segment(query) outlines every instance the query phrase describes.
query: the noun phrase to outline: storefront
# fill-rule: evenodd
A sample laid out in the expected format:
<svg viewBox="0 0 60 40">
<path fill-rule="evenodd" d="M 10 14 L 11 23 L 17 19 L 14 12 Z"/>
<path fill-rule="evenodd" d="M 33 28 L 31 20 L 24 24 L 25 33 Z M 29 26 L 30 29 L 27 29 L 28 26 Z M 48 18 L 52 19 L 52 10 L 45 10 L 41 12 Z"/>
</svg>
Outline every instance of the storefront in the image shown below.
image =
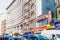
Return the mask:
<svg viewBox="0 0 60 40">
<path fill-rule="evenodd" d="M 33 32 L 36 33 L 41 33 L 41 31 L 45 30 L 49 30 L 54 29 L 54 26 L 48 25 L 44 25 L 46 26 L 42 26 L 35 28 Z"/>
<path fill-rule="evenodd" d="M 44 14 L 37 17 L 37 21 L 39 25 L 40 26 L 41 26 L 45 25 L 50 24 L 51 20 L 51 12 L 50 11 L 46 14 Z"/>
<path fill-rule="evenodd" d="M 33 30 L 33 33 L 39 33 L 40 35 L 41 31 L 46 30 L 46 26 L 40 26 L 42 27 L 38 27 Z"/>
</svg>

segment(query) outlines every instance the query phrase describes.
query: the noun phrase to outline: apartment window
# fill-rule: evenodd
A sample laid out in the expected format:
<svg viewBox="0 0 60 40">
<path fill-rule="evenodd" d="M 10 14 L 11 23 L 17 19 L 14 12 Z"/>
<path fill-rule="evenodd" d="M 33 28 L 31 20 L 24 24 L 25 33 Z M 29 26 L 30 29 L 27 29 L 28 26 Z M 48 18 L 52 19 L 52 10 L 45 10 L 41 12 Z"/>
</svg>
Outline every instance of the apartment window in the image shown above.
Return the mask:
<svg viewBox="0 0 60 40">
<path fill-rule="evenodd" d="M 28 19 L 30 17 L 30 13 L 28 13 L 27 17 L 28 15 Z"/>
<path fill-rule="evenodd" d="M 47 9 L 45 10 L 50 11 L 50 8 L 48 7 L 45 8 Z"/>
<path fill-rule="evenodd" d="M 29 0 L 26 0 L 26 2 L 29 2 Z"/>
<path fill-rule="evenodd" d="M 46 0 L 46 2 L 49 2 L 49 0 Z"/>
<path fill-rule="evenodd" d="M 22 28 L 23 25 L 21 23 L 20 27 L 22 30 L 23 26 Z"/>
<path fill-rule="evenodd" d="M 14 28 L 16 28 L 15 26 Z"/>
<path fill-rule="evenodd" d="M 19 28 L 19 26 L 16 27 Z"/>
<path fill-rule="evenodd" d="M 47 25 L 48 24 L 48 20 L 44 20 L 39 22 L 39 26 Z"/>
<path fill-rule="evenodd" d="M 29 23 L 29 22 L 27 22 L 26 24 L 28 27 Z"/>
<path fill-rule="evenodd" d="M 60 10 L 58 12 L 60 15 Z"/>
<path fill-rule="evenodd" d="M 58 0 L 58 4 L 60 5 L 60 0 Z"/>
<path fill-rule="evenodd" d="M 33 27 L 34 26 L 34 22 L 32 22 Z"/>
</svg>

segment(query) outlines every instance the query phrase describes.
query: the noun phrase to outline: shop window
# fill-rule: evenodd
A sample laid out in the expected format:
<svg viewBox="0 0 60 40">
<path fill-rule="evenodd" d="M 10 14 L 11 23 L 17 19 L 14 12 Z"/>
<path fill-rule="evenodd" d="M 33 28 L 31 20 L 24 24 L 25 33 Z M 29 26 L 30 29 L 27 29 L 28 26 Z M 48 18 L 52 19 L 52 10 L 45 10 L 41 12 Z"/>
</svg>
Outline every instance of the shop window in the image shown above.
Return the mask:
<svg viewBox="0 0 60 40">
<path fill-rule="evenodd" d="M 58 0 L 58 4 L 60 5 L 60 0 Z"/>
<path fill-rule="evenodd" d="M 39 24 L 39 26 L 47 25 L 48 24 L 48 20 L 43 20 L 45 21 L 40 21 Z"/>
</svg>

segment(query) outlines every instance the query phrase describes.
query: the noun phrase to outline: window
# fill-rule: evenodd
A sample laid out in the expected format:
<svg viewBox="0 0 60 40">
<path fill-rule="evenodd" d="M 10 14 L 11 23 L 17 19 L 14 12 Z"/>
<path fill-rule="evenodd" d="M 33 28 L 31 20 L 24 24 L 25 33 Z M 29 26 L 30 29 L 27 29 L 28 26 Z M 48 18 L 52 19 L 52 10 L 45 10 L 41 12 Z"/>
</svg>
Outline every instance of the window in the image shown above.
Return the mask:
<svg viewBox="0 0 60 40">
<path fill-rule="evenodd" d="M 60 14 L 60 9 L 58 13 Z"/>
<path fill-rule="evenodd" d="M 60 5 L 60 0 L 58 0 L 58 4 Z"/>
<path fill-rule="evenodd" d="M 32 22 L 32 26 L 34 26 L 35 22 Z"/>
<path fill-rule="evenodd" d="M 33 30 L 35 28 L 30 28 L 30 30 Z"/>
<path fill-rule="evenodd" d="M 60 38 L 60 34 L 56 34 L 57 37 Z"/>
<path fill-rule="evenodd" d="M 45 10 L 50 11 L 50 8 L 48 7 L 45 8 L 47 9 Z"/>
<path fill-rule="evenodd" d="M 42 37 L 44 38 L 41 38 L 41 40 L 50 40 L 46 37 Z"/>
<path fill-rule="evenodd" d="M 16 27 L 19 28 L 19 26 Z"/>
<path fill-rule="evenodd" d="M 30 38 L 30 40 L 37 40 L 35 39 L 37 38 L 34 37 Z"/>
<path fill-rule="evenodd" d="M 49 0 L 46 0 L 46 2 L 49 2 Z"/>
<path fill-rule="evenodd" d="M 39 26 L 46 25 L 48 24 L 48 20 L 44 20 L 39 22 Z"/>
<path fill-rule="evenodd" d="M 28 13 L 28 19 L 30 17 L 30 13 Z"/>
<path fill-rule="evenodd" d="M 28 12 L 27 15 L 26 19 L 30 18 L 30 14 Z"/>
</svg>

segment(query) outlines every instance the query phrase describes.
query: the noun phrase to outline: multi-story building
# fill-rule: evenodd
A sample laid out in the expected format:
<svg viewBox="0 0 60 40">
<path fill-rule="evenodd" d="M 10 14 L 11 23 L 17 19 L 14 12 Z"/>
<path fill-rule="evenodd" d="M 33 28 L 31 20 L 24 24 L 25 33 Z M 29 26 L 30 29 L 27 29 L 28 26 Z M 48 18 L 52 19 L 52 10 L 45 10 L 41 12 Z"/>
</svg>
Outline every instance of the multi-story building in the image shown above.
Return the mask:
<svg viewBox="0 0 60 40">
<path fill-rule="evenodd" d="M 54 12 L 54 9 L 55 9 L 55 4 L 54 4 L 55 2 L 54 2 L 55 0 L 26 0 L 25 1 L 23 0 L 23 2 L 22 3 L 23 5 L 22 5 L 22 8 L 23 8 L 23 24 L 24 26 L 23 27 L 25 27 L 26 26 L 26 29 L 27 27 L 32 28 L 32 27 L 35 28 L 35 27 L 38 27 L 38 25 L 42 26 L 42 23 L 44 25 L 48 24 L 48 20 L 43 21 L 41 18 L 40 20 L 38 20 L 38 22 L 37 22 L 37 19 L 39 18 L 39 15 L 40 17 L 43 18 L 43 17 L 46 17 L 46 15 L 42 17 L 41 17 L 43 14 L 47 14 L 48 13 L 48 11 Z M 42 21 L 40 21 L 41 19 Z M 27 20 L 27 21 L 26 21 Z M 41 24 L 41 25 L 40 25 Z"/>
<path fill-rule="evenodd" d="M 22 27 L 22 29 L 24 29 L 26 31 L 25 29 L 29 29 L 29 30 L 32 30 L 34 28 L 39 26 L 41 26 L 39 25 L 41 23 L 41 25 L 44 23 L 44 26 L 46 22 L 48 24 L 47 20 L 44 21 L 42 20 L 42 22 L 40 22 L 40 20 L 37 21 L 37 20 L 41 15 L 46 14 L 45 16 L 47 15 L 48 11 L 54 12 L 55 7 L 54 6 L 56 6 L 54 5 L 54 0 L 13 0 L 13 2 L 7 7 L 7 9 L 6 9 L 9 12 L 7 13 L 7 28 L 8 28 L 8 31 L 10 29 L 11 30 L 11 28 L 13 28 L 13 31 L 15 29 L 16 30 L 17 27 L 19 29 L 19 26 Z M 20 25 L 18 26 L 18 25 Z M 39 22 L 38 21 L 39 21 Z"/>
<path fill-rule="evenodd" d="M 23 11 L 22 9 L 23 16 L 22 14 L 23 18 L 22 22 L 23 26 L 23 29 L 31 29 L 35 27 L 36 25 L 36 12 L 35 14 L 36 8 L 36 4 L 35 6 L 36 0 L 22 0 L 22 7 Z"/>
<path fill-rule="evenodd" d="M 1 28 L 1 32 L 2 34 L 5 33 L 6 29 L 6 20 L 7 19 L 3 20 L 1 26 L 2 24 Z"/>
<path fill-rule="evenodd" d="M 60 0 L 55 0 L 55 5 L 57 12 L 57 20 L 60 20 Z"/>
<path fill-rule="evenodd" d="M 10 5 L 6 8 L 7 12 L 7 23 L 6 28 L 6 32 L 10 32 L 10 33 L 14 31 L 19 30 L 21 24 L 22 16 L 21 18 L 22 12 L 22 6 L 21 2 L 23 1 L 20 0 L 13 0 Z"/>
<path fill-rule="evenodd" d="M 55 11 L 55 2 L 54 2 L 55 0 L 36 0 L 36 2 L 37 4 L 36 5 L 38 6 L 36 8 L 37 11 L 36 11 L 36 14 L 37 14 L 36 16 L 37 16 L 37 23 L 40 24 L 38 26 L 43 26 L 43 25 L 46 25 L 49 24 L 51 20 L 51 12 L 54 12 Z M 42 7 L 40 8 L 40 7 Z M 50 11 L 52 11 L 50 12 Z M 48 20 L 50 20 L 48 21 Z M 50 19 L 49 18 L 50 18 Z"/>
</svg>

